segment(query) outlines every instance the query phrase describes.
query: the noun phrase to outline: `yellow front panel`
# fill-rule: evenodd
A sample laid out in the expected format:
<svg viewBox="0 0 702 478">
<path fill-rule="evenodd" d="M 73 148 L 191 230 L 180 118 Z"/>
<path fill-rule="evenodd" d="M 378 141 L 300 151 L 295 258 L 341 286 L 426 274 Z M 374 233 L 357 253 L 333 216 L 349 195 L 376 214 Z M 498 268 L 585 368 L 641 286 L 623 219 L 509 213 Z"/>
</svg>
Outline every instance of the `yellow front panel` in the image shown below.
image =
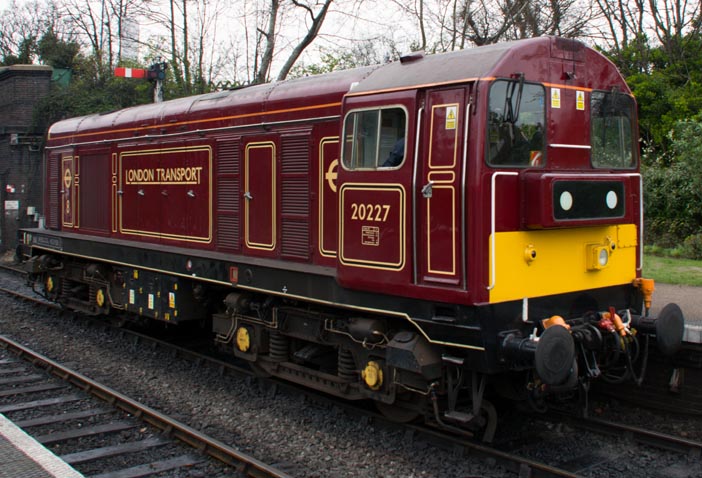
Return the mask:
<svg viewBox="0 0 702 478">
<path fill-rule="evenodd" d="M 637 228 L 632 223 L 623 225 L 531 231 L 503 232 L 495 234 L 495 260 L 494 277 L 489 263 L 490 283 L 495 285 L 490 291 L 490 302 L 494 303 L 604 287 L 629 283 L 636 277 L 637 248 Z M 590 254 L 593 247 L 605 246 L 609 253 L 609 260 L 606 266 L 598 270 L 593 269 Z M 492 255 L 492 236 L 489 241 L 490 251 L 489 262 Z"/>
</svg>

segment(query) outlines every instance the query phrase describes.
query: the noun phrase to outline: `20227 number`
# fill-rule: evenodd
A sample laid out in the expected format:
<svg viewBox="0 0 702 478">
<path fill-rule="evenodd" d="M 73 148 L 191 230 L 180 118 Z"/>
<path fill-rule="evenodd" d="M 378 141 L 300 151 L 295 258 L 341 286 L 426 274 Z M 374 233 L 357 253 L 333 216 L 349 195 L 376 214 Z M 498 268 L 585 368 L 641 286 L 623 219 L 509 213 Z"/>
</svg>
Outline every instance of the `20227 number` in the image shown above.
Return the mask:
<svg viewBox="0 0 702 478">
<path fill-rule="evenodd" d="M 351 203 L 351 220 L 364 220 L 376 222 L 386 222 L 391 207 L 390 205 L 368 204 Z"/>
</svg>

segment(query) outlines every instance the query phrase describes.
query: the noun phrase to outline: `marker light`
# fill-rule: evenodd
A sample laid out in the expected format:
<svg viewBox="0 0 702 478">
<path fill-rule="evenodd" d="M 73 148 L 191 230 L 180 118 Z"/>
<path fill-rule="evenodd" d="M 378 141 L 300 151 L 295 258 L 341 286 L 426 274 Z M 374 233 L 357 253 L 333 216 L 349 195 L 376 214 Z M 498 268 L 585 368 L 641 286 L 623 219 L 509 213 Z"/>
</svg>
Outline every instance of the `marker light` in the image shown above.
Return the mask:
<svg viewBox="0 0 702 478">
<path fill-rule="evenodd" d="M 603 267 L 607 266 L 608 262 L 609 256 L 608 250 L 605 248 L 603 248 L 599 250 L 598 256 L 598 260 L 599 266 L 603 268 Z"/>
<path fill-rule="evenodd" d="M 604 269 L 608 265 L 610 254 L 609 246 L 604 246 L 599 244 L 587 245 L 587 270 L 599 270 Z"/>
</svg>

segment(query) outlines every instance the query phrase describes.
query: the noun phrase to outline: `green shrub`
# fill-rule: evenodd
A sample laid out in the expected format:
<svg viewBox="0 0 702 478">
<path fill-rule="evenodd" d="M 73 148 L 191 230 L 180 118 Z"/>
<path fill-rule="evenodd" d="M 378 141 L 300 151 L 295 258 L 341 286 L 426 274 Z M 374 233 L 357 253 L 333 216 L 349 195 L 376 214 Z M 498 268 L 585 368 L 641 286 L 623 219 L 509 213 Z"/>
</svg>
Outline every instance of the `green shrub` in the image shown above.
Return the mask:
<svg viewBox="0 0 702 478">
<path fill-rule="evenodd" d="M 658 245 L 664 248 L 682 247 L 685 237 L 702 234 L 702 142 L 698 140 L 702 135 L 702 123 L 695 121 L 679 121 L 670 133 L 671 147 L 669 153 L 656 159 L 648 158 L 642 170 L 644 177 L 645 225 L 645 243 Z"/>
<path fill-rule="evenodd" d="M 684 252 L 684 257 L 691 259 L 700 260 L 702 259 L 702 233 L 698 233 L 687 237 L 684 242 L 682 248 Z"/>
</svg>

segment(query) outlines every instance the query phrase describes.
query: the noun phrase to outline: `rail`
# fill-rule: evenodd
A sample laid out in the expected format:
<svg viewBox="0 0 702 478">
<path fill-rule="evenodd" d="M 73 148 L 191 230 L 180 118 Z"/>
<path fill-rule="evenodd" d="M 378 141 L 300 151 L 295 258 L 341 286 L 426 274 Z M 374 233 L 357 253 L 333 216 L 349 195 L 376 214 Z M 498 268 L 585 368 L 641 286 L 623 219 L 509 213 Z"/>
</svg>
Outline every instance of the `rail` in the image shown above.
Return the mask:
<svg viewBox="0 0 702 478">
<path fill-rule="evenodd" d="M 576 417 L 563 413 L 552 411 L 549 417 L 550 420 L 556 419 L 569 422 L 575 427 L 595 432 L 617 437 L 624 437 L 636 442 L 657 448 L 685 454 L 693 459 L 700 459 L 702 456 L 702 442 L 700 442 L 637 427 L 595 418 L 588 417 L 586 418 Z"/>
<path fill-rule="evenodd" d="M 230 466 L 234 467 L 245 476 L 256 478 L 291 478 L 287 474 L 202 433 L 118 392 L 27 348 L 4 335 L 0 335 L 0 342 L 5 348 L 35 364 L 48 370 L 54 375 L 126 412 L 140 417 L 146 422 L 168 433 L 173 437 Z"/>
</svg>

